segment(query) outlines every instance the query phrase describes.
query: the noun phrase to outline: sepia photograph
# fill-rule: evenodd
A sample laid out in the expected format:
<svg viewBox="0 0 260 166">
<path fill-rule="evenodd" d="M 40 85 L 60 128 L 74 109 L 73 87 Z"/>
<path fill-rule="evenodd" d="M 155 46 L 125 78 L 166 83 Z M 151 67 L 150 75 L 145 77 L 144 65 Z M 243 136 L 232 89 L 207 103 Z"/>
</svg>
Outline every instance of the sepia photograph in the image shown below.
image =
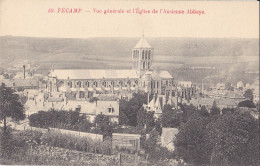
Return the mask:
<svg viewBox="0 0 260 166">
<path fill-rule="evenodd" d="M 52 0 L 0 0 L 0 165 L 44 165 L 109 166 L 260 166 L 259 141 L 259 2 L 249 1 L 142 1 L 113 0 L 115 1 Z"/>
</svg>

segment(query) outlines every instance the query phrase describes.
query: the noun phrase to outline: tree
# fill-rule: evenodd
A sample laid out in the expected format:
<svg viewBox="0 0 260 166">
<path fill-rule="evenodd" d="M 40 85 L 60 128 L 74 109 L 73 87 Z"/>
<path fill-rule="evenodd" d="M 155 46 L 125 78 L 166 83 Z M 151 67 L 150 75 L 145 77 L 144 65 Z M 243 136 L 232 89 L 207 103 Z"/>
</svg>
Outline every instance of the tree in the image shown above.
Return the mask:
<svg viewBox="0 0 260 166">
<path fill-rule="evenodd" d="M 252 108 L 256 108 L 256 107 L 253 102 L 254 101 L 248 100 L 244 100 L 246 101 L 240 101 L 242 102 L 238 103 L 238 107 L 243 107 Z"/>
<path fill-rule="evenodd" d="M 0 120 L 3 120 L 4 124 L 3 131 L 1 139 L 1 143 L 2 155 L 11 155 L 5 150 L 10 147 L 8 147 L 8 142 L 11 137 L 9 131 L 7 131 L 7 118 L 10 117 L 14 120 L 16 121 L 23 120 L 25 117 L 24 108 L 20 101 L 19 100 L 19 96 L 15 94 L 14 94 L 12 89 L 5 86 L 6 85 L 2 83 L 2 84 L 0 87 Z"/>
<path fill-rule="evenodd" d="M 162 126 L 165 127 L 169 127 L 176 128 L 180 126 L 181 117 L 180 113 L 176 112 L 178 111 L 174 109 L 173 110 L 171 105 L 165 105 L 163 109 L 161 119 L 162 117 Z"/>
<path fill-rule="evenodd" d="M 210 165 L 215 166 L 220 165 L 224 166 L 229 165 L 229 166 L 246 165 L 259 165 L 259 125 L 258 127 L 259 120 L 254 118 L 247 112 L 242 113 L 240 112 L 232 112 L 230 111 L 224 114 L 206 117 L 204 117 L 199 114 L 197 114 L 191 118 L 179 128 L 179 132 L 176 136 L 175 145 L 175 150 L 178 156 L 188 163 L 195 165 Z"/>
<path fill-rule="evenodd" d="M 209 143 L 212 148 L 210 155 L 211 165 L 228 165 L 232 166 L 243 165 L 259 165 L 259 131 L 258 120 L 254 119 L 248 112 L 243 113 L 237 112 L 232 113 L 228 113 L 221 115 L 217 120 L 213 121 L 207 125 L 207 136 Z"/>
<path fill-rule="evenodd" d="M 102 135 L 103 133 L 104 137 L 108 137 L 107 136 L 111 137 L 112 136 L 113 128 L 113 127 L 110 122 L 109 117 L 103 114 L 99 114 L 95 117 L 94 122 L 96 124 L 96 128 L 100 131 L 98 132 L 101 132 Z"/>
<path fill-rule="evenodd" d="M 228 83 L 225 83 L 225 88 L 229 91 L 234 91 L 234 87 L 232 86 L 230 82 L 226 82 Z"/>
<path fill-rule="evenodd" d="M 146 132 L 150 132 L 155 126 L 155 123 L 154 112 L 147 112 L 142 106 L 137 113 L 137 126 L 140 128 L 144 128 L 142 127 L 146 126 Z"/>
<path fill-rule="evenodd" d="M 184 161 L 193 165 L 198 166 L 209 163 L 208 151 L 209 152 L 210 151 L 206 138 L 206 127 L 209 122 L 210 122 L 210 118 L 208 117 L 204 117 L 198 114 L 194 114 L 191 119 L 190 117 L 187 122 L 182 124 L 179 128 L 179 131 L 174 142 L 175 146 L 175 151 L 178 157 L 183 159 Z"/>
<path fill-rule="evenodd" d="M 244 94 L 244 97 L 252 101 L 253 101 L 253 91 L 251 89 L 247 89 Z"/>
<path fill-rule="evenodd" d="M 187 122 L 189 118 L 193 117 L 194 114 L 197 113 L 197 108 L 191 104 L 189 105 L 184 104 L 182 105 L 181 103 L 181 109 L 183 113 L 181 116 L 181 121 L 182 123 L 186 123 Z"/>
<path fill-rule="evenodd" d="M 149 137 L 140 145 L 142 145 L 144 150 L 145 150 L 148 155 L 149 153 L 149 158 L 153 158 L 157 155 L 158 157 L 158 154 L 156 152 L 157 142 L 158 144 L 159 133 L 155 130 L 153 130 L 149 132 Z"/>
<path fill-rule="evenodd" d="M 210 114 L 213 115 L 219 115 L 220 114 L 220 110 L 217 106 L 216 102 L 214 99 L 213 103 Z"/>
<path fill-rule="evenodd" d="M 203 105 L 199 111 L 200 115 L 203 116 L 209 116 L 210 115 L 209 112 L 205 106 Z"/>
<path fill-rule="evenodd" d="M 142 107 L 138 110 L 137 115 L 137 125 L 139 128 L 143 128 L 145 126 L 146 122 L 146 117 L 147 111 L 143 108 L 145 107 Z"/>
<path fill-rule="evenodd" d="M 233 113 L 235 112 L 235 109 L 233 108 L 224 108 L 221 110 L 222 114 Z"/>
<path fill-rule="evenodd" d="M 124 100 L 125 99 L 120 100 L 120 106 L 119 104 L 120 111 L 119 120 L 120 124 L 123 124 L 133 126 L 137 126 L 137 114 L 138 110 L 142 107 L 144 103 L 147 103 L 147 94 L 145 93 L 134 93 L 132 98 L 128 101 Z M 122 120 L 124 119 L 127 119 L 126 121 Z M 121 119 L 122 117 L 123 119 Z"/>
</svg>

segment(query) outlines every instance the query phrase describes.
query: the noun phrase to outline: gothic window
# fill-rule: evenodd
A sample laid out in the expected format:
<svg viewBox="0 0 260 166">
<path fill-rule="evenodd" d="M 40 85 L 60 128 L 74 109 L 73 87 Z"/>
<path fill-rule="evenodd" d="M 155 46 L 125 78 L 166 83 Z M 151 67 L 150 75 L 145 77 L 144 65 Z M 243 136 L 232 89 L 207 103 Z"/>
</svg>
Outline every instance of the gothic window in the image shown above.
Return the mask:
<svg viewBox="0 0 260 166">
<path fill-rule="evenodd" d="M 159 82 L 157 82 L 157 90 L 159 87 Z"/>
<path fill-rule="evenodd" d="M 145 69 L 145 62 L 143 62 L 143 69 Z"/>
<path fill-rule="evenodd" d="M 94 80 L 93 84 L 96 88 L 97 86 L 97 82 L 95 81 Z"/>
<path fill-rule="evenodd" d="M 151 55 L 151 50 L 149 50 L 149 54 L 148 52 L 149 58 Z"/>
<path fill-rule="evenodd" d="M 85 84 L 86 87 L 89 87 L 89 83 L 88 80 Z"/>
<path fill-rule="evenodd" d="M 108 112 L 111 113 L 115 112 L 114 111 L 113 107 L 110 105 L 108 108 Z"/>
<path fill-rule="evenodd" d="M 81 82 L 79 82 L 81 81 L 77 82 L 78 87 L 81 87 Z"/>
<path fill-rule="evenodd" d="M 72 87 L 72 82 L 70 81 L 69 80 L 68 85 L 71 89 Z"/>
<path fill-rule="evenodd" d="M 106 86 L 106 81 L 105 81 L 103 82 L 102 83 L 102 84 L 105 88 Z"/>
<path fill-rule="evenodd" d="M 144 59 L 144 49 L 142 52 L 142 59 Z"/>
<path fill-rule="evenodd" d="M 138 80 L 135 80 L 135 84 L 138 84 Z"/>
<path fill-rule="evenodd" d="M 147 57 L 147 54 L 145 54 L 145 59 L 149 59 Z"/>
<path fill-rule="evenodd" d="M 147 66 L 149 70 L 150 68 L 150 62 L 148 62 L 148 66 Z"/>
<path fill-rule="evenodd" d="M 131 85 L 131 81 L 130 80 L 126 83 L 129 85 Z"/>
<path fill-rule="evenodd" d="M 84 92 L 80 91 L 79 94 L 79 98 L 84 98 L 85 96 Z"/>
</svg>

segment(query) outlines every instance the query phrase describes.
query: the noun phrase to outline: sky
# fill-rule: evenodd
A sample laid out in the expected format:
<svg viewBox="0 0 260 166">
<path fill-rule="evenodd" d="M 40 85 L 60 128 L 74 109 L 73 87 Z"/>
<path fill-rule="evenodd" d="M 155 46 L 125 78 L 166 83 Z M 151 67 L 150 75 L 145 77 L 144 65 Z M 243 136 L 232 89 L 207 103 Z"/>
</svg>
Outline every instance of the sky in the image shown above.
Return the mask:
<svg viewBox="0 0 260 166">
<path fill-rule="evenodd" d="M 259 2 L 251 1 L 228 2 L 226 1 L 203 1 L 199 2 L 185 1 L 118 1 L 104 1 L 64 0 L 42 0 L 0 0 L 0 36 L 10 35 L 15 36 L 40 37 L 73 38 L 104 37 L 141 37 L 144 31 L 145 37 L 195 37 L 210 38 L 214 37 L 221 38 L 259 38 Z M 103 14 L 104 10 L 110 9 L 123 10 L 132 10 L 137 8 L 153 11 L 162 9 L 171 10 L 182 10 L 186 13 L 188 9 L 202 10 L 206 13 L 201 15 L 187 14 L 139 14 L 134 13 L 114 14 Z M 83 12 L 77 13 L 57 13 L 59 8 L 81 8 Z M 47 13 L 50 8 L 54 9 L 56 13 Z M 102 13 L 95 13 L 94 9 L 102 10 Z"/>
</svg>

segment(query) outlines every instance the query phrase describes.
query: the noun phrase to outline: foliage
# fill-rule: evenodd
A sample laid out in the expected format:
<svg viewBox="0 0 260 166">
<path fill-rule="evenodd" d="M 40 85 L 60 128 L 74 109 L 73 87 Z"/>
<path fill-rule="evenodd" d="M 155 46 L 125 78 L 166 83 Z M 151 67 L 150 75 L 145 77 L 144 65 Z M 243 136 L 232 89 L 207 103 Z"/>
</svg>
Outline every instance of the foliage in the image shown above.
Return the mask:
<svg viewBox="0 0 260 166">
<path fill-rule="evenodd" d="M 178 156 L 182 158 L 185 162 L 194 164 L 195 165 L 202 165 L 206 163 L 208 163 L 208 156 L 207 158 L 208 151 L 206 137 L 206 126 L 209 122 L 209 118 L 201 116 L 199 114 L 195 114 L 197 115 L 192 117 L 194 118 L 191 118 L 185 123 L 181 125 L 179 129 L 179 133 L 176 135 L 175 146 L 175 150 Z"/>
<path fill-rule="evenodd" d="M 181 113 L 181 121 L 182 123 L 186 123 L 190 117 L 197 112 L 197 108 L 191 104 L 189 105 L 183 104 L 183 105 L 181 104 L 180 106 L 183 113 L 182 115 Z"/>
<path fill-rule="evenodd" d="M 91 97 L 89 100 L 90 103 L 93 103 L 98 101 L 99 99 L 96 97 Z"/>
<path fill-rule="evenodd" d="M 169 159 L 174 157 L 174 154 L 167 149 L 168 148 L 162 147 L 158 144 L 159 134 L 156 130 L 152 129 L 154 130 L 150 131 L 149 135 L 147 139 L 143 141 L 142 146 L 142 147 L 146 152 L 148 155 L 148 159 L 149 161 L 158 162 L 158 160 Z"/>
<path fill-rule="evenodd" d="M 233 108 L 224 108 L 221 110 L 222 114 L 233 113 L 235 112 L 235 109 Z"/>
<path fill-rule="evenodd" d="M 21 103 L 18 95 L 14 94 L 13 90 L 10 88 L 6 87 L 4 83 L 2 83 L 2 84 L 0 87 L 0 120 L 4 120 L 4 131 L 6 128 L 6 118 L 9 117 L 16 121 L 23 120 L 25 117 L 23 105 Z"/>
<path fill-rule="evenodd" d="M 205 106 L 202 106 L 200 110 L 198 110 L 199 114 L 202 116 L 206 116 L 206 117 L 210 115 L 209 112 Z"/>
<path fill-rule="evenodd" d="M 216 102 L 214 99 L 213 103 L 210 113 L 212 115 L 219 115 L 220 114 L 220 110 L 217 106 Z"/>
<path fill-rule="evenodd" d="M 42 144 L 46 144 L 50 146 L 58 147 L 68 149 L 87 152 L 93 153 L 108 154 L 108 155 L 112 153 L 111 139 L 106 138 L 103 142 L 98 140 L 96 141 L 89 138 L 83 137 L 77 137 L 72 135 L 66 134 L 62 134 L 58 132 L 54 132 L 51 131 L 44 133 L 41 138 L 41 140 Z"/>
<path fill-rule="evenodd" d="M 253 118 L 249 113 L 241 113 L 228 113 L 221 116 L 215 121 L 211 122 L 207 127 L 207 135 L 209 142 L 212 147 L 211 158 L 211 165 L 228 165 L 232 166 L 241 165 L 259 165 L 259 134 L 258 121 Z"/>
<path fill-rule="evenodd" d="M 16 121 L 22 120 L 25 118 L 24 109 L 23 105 L 21 103 L 18 95 L 14 94 L 13 90 L 10 88 L 6 87 L 4 83 L 2 83 L 2 85 L 0 87 L 0 120 L 3 120 L 4 124 L 3 130 L 1 134 L 0 145 L 1 143 L 1 155 L 5 157 L 10 157 L 12 153 L 13 146 L 11 142 L 11 138 L 12 138 L 10 131 L 7 129 L 7 125 L 6 118 L 9 117 Z"/>
<path fill-rule="evenodd" d="M 243 113 L 232 111 L 232 109 L 225 109 L 222 115 L 218 114 L 211 116 L 204 116 L 200 113 L 196 114 L 185 123 L 179 128 L 179 132 L 176 136 L 175 145 L 175 150 L 176 154 L 186 162 L 193 165 L 229 165 L 233 166 L 238 165 L 259 165 L 259 135 L 258 120 L 254 119 L 249 113 Z"/>
<path fill-rule="evenodd" d="M 138 110 L 137 115 L 137 126 L 140 128 L 144 128 L 144 127 L 146 128 L 146 132 L 150 132 L 155 126 L 155 123 L 154 112 L 147 112 L 142 106 L 141 109 Z"/>
<path fill-rule="evenodd" d="M 163 109 L 161 118 L 162 120 L 162 126 L 165 127 L 169 127 L 176 128 L 180 126 L 181 118 L 181 114 L 176 111 L 178 110 L 173 109 L 171 105 L 165 105 Z"/>
<path fill-rule="evenodd" d="M 100 114 L 96 116 L 94 120 L 94 124 L 96 124 L 97 133 L 104 135 L 104 137 L 108 137 L 106 136 L 112 137 L 113 127 L 113 125 L 111 124 L 108 116 L 101 114 Z"/>
<path fill-rule="evenodd" d="M 157 154 L 153 154 L 155 153 L 155 148 L 156 150 L 158 140 L 159 134 L 156 130 L 152 130 L 149 134 L 149 137 L 143 142 L 142 146 L 146 153 L 149 154 L 150 158 L 152 158 Z"/>
<path fill-rule="evenodd" d="M 10 130 L 7 129 L 6 131 L 0 131 L 1 132 L 0 137 L 0 150 L 1 154 L 0 152 L 1 157 L 6 158 L 12 157 L 11 156 L 12 154 L 14 149 L 13 149 L 14 147 L 12 143 L 13 143 L 12 138 L 12 136 Z"/>
<path fill-rule="evenodd" d="M 248 99 L 252 101 L 253 99 L 253 91 L 251 89 L 247 89 L 244 93 L 244 97 L 246 97 Z"/>
<path fill-rule="evenodd" d="M 80 115 L 80 112 L 76 111 L 66 111 L 60 110 L 62 111 L 52 110 L 54 109 L 47 111 L 40 111 L 37 113 L 30 115 L 29 120 L 29 124 L 34 127 L 46 128 L 49 127 L 65 129 L 78 131 L 87 132 L 89 131 L 92 126 L 92 124 L 88 121 L 84 115 Z"/>
<path fill-rule="evenodd" d="M 136 126 L 137 126 L 137 114 L 138 110 L 142 107 L 144 103 L 147 103 L 147 94 L 145 93 L 140 92 L 138 93 L 134 93 L 132 98 L 128 101 L 123 99 L 121 100 L 120 101 L 119 110 L 120 108 L 119 117 L 119 124 L 123 125 Z M 150 98 L 151 100 L 151 97 Z"/>
<path fill-rule="evenodd" d="M 31 130 L 24 130 L 26 131 L 22 131 L 17 133 L 13 135 L 13 143 L 15 147 L 23 147 L 27 144 L 26 143 L 30 142 L 34 142 L 36 144 L 41 144 L 41 139 L 40 139 L 42 135 L 42 132 Z"/>
<path fill-rule="evenodd" d="M 246 100 L 244 101 L 240 101 L 242 102 L 238 103 L 238 107 L 243 107 L 252 108 L 256 108 L 256 107 L 252 101 L 250 100 Z"/>
<path fill-rule="evenodd" d="M 230 82 L 226 82 L 228 83 L 225 83 L 225 88 L 229 91 L 234 91 L 234 87 L 232 86 Z"/>
</svg>

